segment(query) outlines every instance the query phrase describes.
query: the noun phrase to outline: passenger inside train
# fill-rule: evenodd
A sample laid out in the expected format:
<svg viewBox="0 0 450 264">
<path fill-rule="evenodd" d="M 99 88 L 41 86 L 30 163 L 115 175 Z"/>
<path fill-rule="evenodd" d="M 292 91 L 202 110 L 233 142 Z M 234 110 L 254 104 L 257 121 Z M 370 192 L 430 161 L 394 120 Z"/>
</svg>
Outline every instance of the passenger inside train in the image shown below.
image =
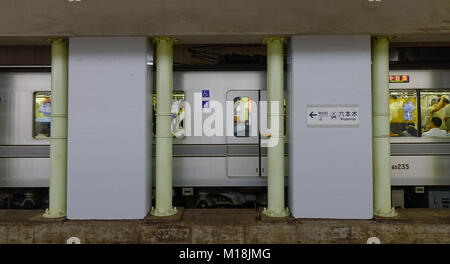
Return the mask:
<svg viewBox="0 0 450 264">
<path fill-rule="evenodd" d="M 440 91 L 402 90 L 392 90 L 390 97 L 390 137 L 416 137 L 427 136 L 425 137 L 448 136 L 450 133 L 450 107 L 448 97 L 450 93 L 446 91 Z M 434 123 L 433 118 L 437 118 Z M 435 124 L 441 124 L 438 126 Z"/>
<path fill-rule="evenodd" d="M 432 100 L 432 105 L 426 109 L 423 119 L 422 123 L 425 128 L 430 125 L 430 122 L 433 117 L 437 117 L 440 118 L 441 122 L 439 129 L 446 131 L 449 129 L 447 125 L 447 122 L 449 118 L 450 112 L 449 113 L 450 109 L 448 106 L 449 104 L 449 100 L 443 95 L 439 98 L 435 98 L 437 99 Z"/>
<path fill-rule="evenodd" d="M 431 120 L 430 124 L 429 122 L 429 129 L 428 131 L 423 133 L 423 136 L 426 137 L 447 136 L 447 131 L 439 128 L 441 127 L 443 122 L 442 121 L 439 117 L 434 117 Z"/>
<path fill-rule="evenodd" d="M 403 136 L 414 137 L 412 136 L 417 136 L 417 132 L 418 132 L 416 128 L 415 129 L 415 124 L 413 123 L 408 123 L 407 126 L 406 131 L 405 129 L 402 133 Z"/>
</svg>

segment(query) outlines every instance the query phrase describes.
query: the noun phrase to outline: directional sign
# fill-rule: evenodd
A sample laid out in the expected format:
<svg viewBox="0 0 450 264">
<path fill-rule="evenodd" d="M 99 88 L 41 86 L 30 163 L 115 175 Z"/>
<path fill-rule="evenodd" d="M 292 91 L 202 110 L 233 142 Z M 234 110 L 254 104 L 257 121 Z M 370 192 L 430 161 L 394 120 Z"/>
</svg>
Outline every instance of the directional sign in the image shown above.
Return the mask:
<svg viewBox="0 0 450 264">
<path fill-rule="evenodd" d="M 359 105 L 353 104 L 347 105 L 307 105 L 307 126 L 310 127 L 359 127 Z"/>
</svg>

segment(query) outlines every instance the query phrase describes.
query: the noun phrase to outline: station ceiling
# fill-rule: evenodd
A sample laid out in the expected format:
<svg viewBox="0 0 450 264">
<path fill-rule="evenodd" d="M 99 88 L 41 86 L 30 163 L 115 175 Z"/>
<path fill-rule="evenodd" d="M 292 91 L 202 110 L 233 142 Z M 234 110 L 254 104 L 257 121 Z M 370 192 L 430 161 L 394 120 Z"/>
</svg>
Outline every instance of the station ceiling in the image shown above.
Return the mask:
<svg viewBox="0 0 450 264">
<path fill-rule="evenodd" d="M 183 43 L 260 43 L 262 37 L 274 35 L 319 34 L 349 34 L 396 35 L 394 41 L 405 42 L 450 42 L 450 0 L 444 0 L 269 0 L 87 0 L 0 0 L 0 45 L 28 45 L 45 44 L 48 36 L 147 36 L 168 35 L 177 37 Z"/>
</svg>

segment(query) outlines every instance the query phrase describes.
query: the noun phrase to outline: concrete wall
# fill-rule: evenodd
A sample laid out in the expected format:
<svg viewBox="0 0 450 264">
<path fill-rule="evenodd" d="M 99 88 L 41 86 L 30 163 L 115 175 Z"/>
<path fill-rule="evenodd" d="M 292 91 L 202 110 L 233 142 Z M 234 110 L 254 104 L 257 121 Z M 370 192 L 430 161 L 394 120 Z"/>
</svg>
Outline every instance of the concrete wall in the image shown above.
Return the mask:
<svg viewBox="0 0 450 264">
<path fill-rule="evenodd" d="M 371 107 L 371 56 L 370 35 L 359 36 L 295 36 L 291 38 L 290 47 L 289 107 L 290 137 L 290 198 L 289 206 L 295 218 L 322 218 L 367 219 L 373 217 L 372 190 L 372 140 Z M 357 105 L 359 116 L 359 123 L 349 127 L 344 124 L 324 126 L 308 125 L 309 111 L 308 105 Z"/>
<path fill-rule="evenodd" d="M 431 1 L 417 0 L 374 1 L 366 0 L 287 0 L 283 1 L 263 0 L 202 0 L 180 1 L 155 0 L 117 1 L 100 0 L 94 1 L 70 2 L 66 0 L 51 0 L 39 1 L 39 5 L 32 1 L 2 0 L 0 4 L 0 36 L 8 37 L 37 36 L 138 36 L 152 36 L 165 35 L 178 36 L 183 42 L 190 41 L 195 44 L 209 42 L 214 38 L 214 43 L 233 42 L 237 43 L 248 40 L 254 43 L 261 43 L 262 36 L 301 34 L 406 34 L 415 37 L 419 34 L 440 34 L 440 41 L 449 41 L 450 31 L 450 0 L 435 0 Z M 424 35 L 419 39 L 429 42 L 429 35 Z"/>
<path fill-rule="evenodd" d="M 135 219 L 144 218 L 149 211 L 151 202 L 150 151 L 151 138 L 150 134 L 151 117 L 150 113 L 151 97 L 146 61 L 149 48 L 146 37 L 118 37 L 116 38 L 69 38 L 69 100 L 68 147 L 67 218 L 72 219 Z"/>
</svg>

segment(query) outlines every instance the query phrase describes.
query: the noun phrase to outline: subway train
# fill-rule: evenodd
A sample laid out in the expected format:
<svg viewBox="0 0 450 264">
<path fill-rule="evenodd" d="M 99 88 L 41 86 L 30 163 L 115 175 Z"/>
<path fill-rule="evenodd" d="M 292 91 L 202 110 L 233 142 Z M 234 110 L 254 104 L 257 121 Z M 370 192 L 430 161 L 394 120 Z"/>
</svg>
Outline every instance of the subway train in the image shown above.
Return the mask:
<svg viewBox="0 0 450 264">
<path fill-rule="evenodd" d="M 210 115 L 210 102 L 216 101 L 225 105 L 225 101 L 233 102 L 233 114 L 242 118 L 233 120 L 233 134 L 211 137 L 185 133 L 190 128 L 185 119 L 176 125 L 186 130 L 184 135 L 173 139 L 173 170 L 174 204 L 178 206 L 206 208 L 211 207 L 236 207 L 265 205 L 266 199 L 267 171 L 267 149 L 262 145 L 261 129 L 260 118 L 251 107 L 267 99 L 266 71 L 174 71 L 173 101 L 178 103 L 174 118 L 186 110 L 186 105 L 202 104 L 202 116 Z M 430 123 L 424 117 L 429 108 L 441 103 L 439 98 L 450 96 L 450 70 L 397 70 L 390 73 L 391 147 L 392 172 L 391 177 L 393 205 L 399 207 L 449 207 L 450 189 L 450 135 L 436 138 L 423 136 Z M 0 208 L 44 208 L 48 206 L 50 111 L 51 101 L 49 72 L 0 72 Z M 285 157 L 286 187 L 288 183 L 288 138 L 286 134 L 285 141 Z M 289 133 L 289 125 L 284 118 L 285 133 Z M 152 125 L 155 132 L 155 117 Z"/>
<path fill-rule="evenodd" d="M 50 131 L 51 81 L 51 72 L 0 72 L 0 204 L 1 208 L 45 208 L 48 203 L 49 169 L 49 137 Z"/>
<path fill-rule="evenodd" d="M 446 119 L 450 114 L 450 105 L 441 102 L 450 99 L 450 71 L 446 70 L 396 70 L 390 71 L 389 82 L 390 94 L 391 166 L 391 178 L 393 205 L 400 207 L 413 207 L 448 208 L 450 200 L 450 134 L 448 134 L 450 127 L 450 118 Z M 442 124 L 440 129 L 448 133 L 442 133 L 443 136 L 431 137 L 426 135 L 429 128 L 431 117 L 440 117 Z M 441 104 L 442 108 L 432 114 L 430 110 Z"/>
</svg>

